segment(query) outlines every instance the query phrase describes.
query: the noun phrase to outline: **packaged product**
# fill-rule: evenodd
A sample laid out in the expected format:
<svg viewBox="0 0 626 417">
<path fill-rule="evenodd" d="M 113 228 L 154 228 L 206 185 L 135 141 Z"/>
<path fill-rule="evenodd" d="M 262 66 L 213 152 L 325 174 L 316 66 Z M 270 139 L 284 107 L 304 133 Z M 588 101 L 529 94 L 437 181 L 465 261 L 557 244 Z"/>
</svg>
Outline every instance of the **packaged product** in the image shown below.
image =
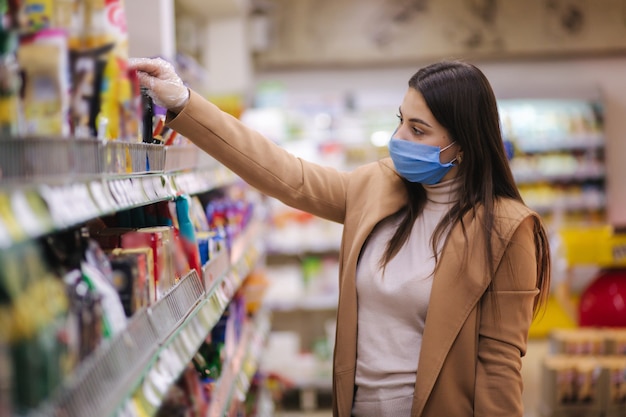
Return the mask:
<svg viewBox="0 0 626 417">
<path fill-rule="evenodd" d="M 197 270 L 199 277 L 202 273 L 202 264 L 200 260 L 200 256 L 197 244 L 195 227 L 193 225 L 190 213 L 190 197 L 186 195 L 183 195 L 175 198 L 177 220 L 183 249 L 187 257 L 190 267 Z"/>
<path fill-rule="evenodd" d="M 40 247 L 36 242 L 28 241 L 0 252 L 0 346 L 8 350 L 10 368 L 0 371 L 0 391 L 10 390 L 11 410 L 18 415 L 38 405 L 49 396 L 66 375 L 67 346 L 63 341 L 63 335 L 66 328 L 65 318 L 68 310 L 68 300 L 63 281 L 51 272 Z M 0 353 L 0 361 L 6 359 L 7 351 Z"/>
<path fill-rule="evenodd" d="M 117 291 L 112 282 L 112 273 L 110 261 L 106 255 L 94 240 L 90 240 L 85 255 L 85 260 L 81 262 L 81 269 L 83 281 L 87 284 L 89 290 L 98 295 L 101 299 L 103 312 L 102 329 L 104 338 L 107 339 L 112 337 L 126 328 L 127 321 L 123 306 Z"/>
<path fill-rule="evenodd" d="M 69 109 L 68 56 L 67 39 L 64 30 L 49 29 L 40 31 L 34 35 L 26 36 L 21 39 L 17 55 L 19 64 L 24 74 L 23 98 L 22 103 L 24 119 L 24 134 L 43 136 L 68 136 L 70 132 L 68 117 Z"/>
<path fill-rule="evenodd" d="M 149 248 L 123 249 L 119 248 L 113 250 L 109 256 L 111 260 L 111 264 L 113 272 L 113 283 L 119 294 L 127 317 L 131 316 L 136 312 L 145 307 L 149 306 L 154 298 L 155 286 L 153 268 L 154 262 L 152 256 L 152 252 Z"/>
<path fill-rule="evenodd" d="M 608 372 L 608 401 L 610 405 L 626 405 L 626 357 L 610 355 L 605 357 L 600 358 L 603 368 Z"/>
<path fill-rule="evenodd" d="M 121 236 L 121 247 L 126 249 L 135 248 L 151 248 L 153 252 L 154 272 L 156 286 L 155 297 L 155 301 L 161 298 L 175 283 L 175 275 L 172 260 L 171 244 L 173 243 L 171 226 L 158 226 L 156 227 L 144 228 L 126 233 Z"/>
<path fill-rule="evenodd" d="M 17 32 L 8 28 L 4 28 L 0 26 L 0 137 L 13 137 L 18 135 L 20 129 L 19 98 L 19 92 L 21 85 L 21 79 L 19 73 L 19 68 L 16 57 L 18 41 Z"/>
</svg>

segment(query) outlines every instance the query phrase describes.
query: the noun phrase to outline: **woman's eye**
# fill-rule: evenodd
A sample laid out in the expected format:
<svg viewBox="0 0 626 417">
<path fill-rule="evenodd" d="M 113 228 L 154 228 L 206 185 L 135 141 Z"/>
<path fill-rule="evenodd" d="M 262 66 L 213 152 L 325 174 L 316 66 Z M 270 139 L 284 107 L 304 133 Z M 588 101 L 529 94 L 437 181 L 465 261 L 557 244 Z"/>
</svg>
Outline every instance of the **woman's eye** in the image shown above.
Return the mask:
<svg viewBox="0 0 626 417">
<path fill-rule="evenodd" d="M 411 130 L 413 134 L 418 135 L 423 135 L 424 133 L 423 131 L 415 127 L 411 127 Z M 401 126 L 403 123 L 403 117 L 399 114 L 396 115 L 396 116 Z"/>
</svg>

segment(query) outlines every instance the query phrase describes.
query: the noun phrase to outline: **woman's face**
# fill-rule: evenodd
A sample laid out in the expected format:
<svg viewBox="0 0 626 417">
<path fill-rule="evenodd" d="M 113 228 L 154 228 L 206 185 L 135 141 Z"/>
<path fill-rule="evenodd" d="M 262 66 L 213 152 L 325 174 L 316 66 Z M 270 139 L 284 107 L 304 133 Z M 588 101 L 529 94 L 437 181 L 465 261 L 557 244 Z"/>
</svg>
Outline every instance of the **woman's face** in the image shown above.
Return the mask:
<svg viewBox="0 0 626 417">
<path fill-rule="evenodd" d="M 424 144 L 444 148 L 454 142 L 447 131 L 435 118 L 428 107 L 421 93 L 415 89 L 409 87 L 407 92 L 399 109 L 399 125 L 394 135 L 395 138 Z M 455 144 L 441 152 L 440 159 L 443 164 L 451 161 L 456 158 L 460 150 L 459 146 Z M 445 176 L 442 181 L 456 176 L 457 166 L 455 165 Z"/>
</svg>

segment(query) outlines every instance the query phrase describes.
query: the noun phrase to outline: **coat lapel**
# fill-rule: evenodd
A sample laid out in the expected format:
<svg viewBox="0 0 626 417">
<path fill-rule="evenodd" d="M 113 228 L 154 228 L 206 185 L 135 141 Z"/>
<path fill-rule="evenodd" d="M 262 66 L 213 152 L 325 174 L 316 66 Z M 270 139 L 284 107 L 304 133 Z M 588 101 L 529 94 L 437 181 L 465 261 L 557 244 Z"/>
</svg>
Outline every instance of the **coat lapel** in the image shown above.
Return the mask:
<svg viewBox="0 0 626 417">
<path fill-rule="evenodd" d="M 407 203 L 406 192 L 402 180 L 389 166 L 390 161 L 384 160 L 380 162 L 383 167 L 383 174 L 389 177 L 381 180 L 384 187 L 372 185 L 373 190 L 384 189 L 379 195 L 363 200 L 363 207 L 358 212 L 358 217 L 347 219 L 342 249 L 346 250 L 345 260 L 342 264 L 340 297 L 339 301 L 336 339 L 335 364 L 342 364 L 336 371 L 341 371 L 354 368 L 356 363 L 357 310 L 356 269 L 361 250 L 370 234 L 378 222 L 400 210 Z M 355 234 L 350 233 L 353 229 Z"/>
<path fill-rule="evenodd" d="M 417 372 L 412 415 L 420 416 L 442 367 L 445 359 L 454 341 L 469 315 L 487 288 L 489 283 L 485 273 L 482 233 L 478 233 L 479 223 L 466 216 L 466 232 L 471 245 L 466 244 L 461 226 L 457 225 L 451 232 L 445 246 L 434 277 Z M 470 260 L 462 267 L 464 259 Z"/>
<path fill-rule="evenodd" d="M 383 168 L 383 173 L 390 178 L 380 179 L 384 187 L 371 185 L 373 190 L 381 190 L 380 194 L 365 200 L 364 205 L 359 211 L 360 217 L 357 221 L 356 233 L 349 242 L 349 246 L 351 250 L 349 262 L 354 261 L 354 267 L 356 267 L 356 263 L 365 242 L 376 225 L 382 220 L 397 212 L 407 204 L 407 199 L 406 190 L 400 176 L 393 169 L 391 159 L 385 159 L 379 162 Z M 356 296 L 356 292 L 352 295 Z"/>
<path fill-rule="evenodd" d="M 336 415 L 349 417 L 353 399 L 357 349 L 357 316 L 358 304 L 356 286 L 356 267 L 362 248 L 374 227 L 383 219 L 395 213 L 407 203 L 406 192 L 403 182 L 390 166 L 391 160 L 381 160 L 382 170 L 378 176 L 369 178 L 360 191 L 369 190 L 367 198 L 355 199 L 364 205 L 358 210 L 354 210 L 355 217 L 346 218 L 342 247 L 346 254 L 341 257 L 341 267 L 340 295 L 337 314 L 337 326 L 334 359 L 334 406 Z M 371 190 L 381 190 L 373 196 Z"/>
</svg>

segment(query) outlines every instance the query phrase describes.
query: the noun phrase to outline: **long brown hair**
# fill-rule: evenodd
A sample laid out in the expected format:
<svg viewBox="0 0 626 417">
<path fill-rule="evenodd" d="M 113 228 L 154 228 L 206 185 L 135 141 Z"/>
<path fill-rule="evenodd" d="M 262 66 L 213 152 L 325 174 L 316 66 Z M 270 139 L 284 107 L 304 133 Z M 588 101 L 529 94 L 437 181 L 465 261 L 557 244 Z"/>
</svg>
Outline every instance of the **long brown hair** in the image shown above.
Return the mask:
<svg viewBox="0 0 626 417">
<path fill-rule="evenodd" d="M 510 169 L 502 139 L 496 99 L 490 84 L 484 74 L 474 65 L 457 61 L 444 61 L 427 66 L 421 69 L 410 78 L 408 86 L 420 92 L 433 115 L 448 132 L 463 153 L 462 161 L 459 165 L 458 174 L 461 179 L 459 200 L 442 219 L 435 229 L 431 243 L 436 262 L 438 258 L 437 248 L 439 242 L 454 225 L 460 224 L 465 232 L 463 217 L 469 213 L 475 216 L 477 207 L 482 207 L 483 213 L 480 220 L 486 243 L 485 260 L 489 268 L 490 279 L 495 275 L 491 237 L 494 232 L 494 206 L 497 198 L 507 198 L 523 202 Z M 404 208 L 398 229 L 388 243 L 381 262 L 384 266 L 395 256 L 408 238 L 413 224 L 422 211 L 426 201 L 425 191 L 421 184 L 405 181 L 409 197 L 409 204 Z M 535 237 L 537 268 L 537 283 L 540 293 L 535 304 L 535 314 L 546 303 L 550 281 L 550 255 L 547 234 L 540 220 L 535 219 Z"/>
</svg>

